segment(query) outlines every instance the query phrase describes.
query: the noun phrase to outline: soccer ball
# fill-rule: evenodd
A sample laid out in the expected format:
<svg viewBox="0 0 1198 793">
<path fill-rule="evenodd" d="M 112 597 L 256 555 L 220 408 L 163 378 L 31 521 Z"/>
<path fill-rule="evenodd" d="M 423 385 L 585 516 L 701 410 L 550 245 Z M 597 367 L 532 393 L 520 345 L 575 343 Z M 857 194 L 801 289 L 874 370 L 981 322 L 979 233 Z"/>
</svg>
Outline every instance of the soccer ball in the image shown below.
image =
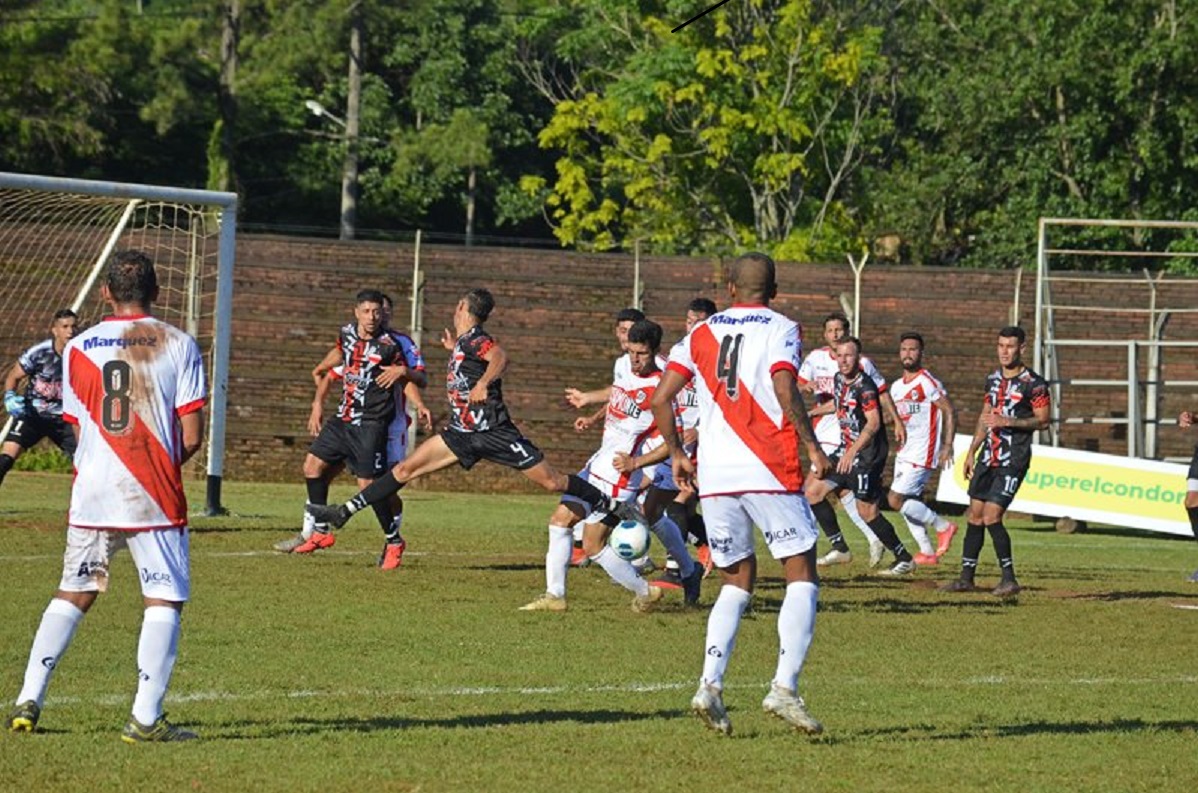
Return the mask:
<svg viewBox="0 0 1198 793">
<path fill-rule="evenodd" d="M 650 532 L 646 524 L 633 520 L 624 520 L 612 530 L 609 540 L 609 546 L 623 559 L 631 561 L 641 558 L 648 552 L 651 540 Z"/>
</svg>

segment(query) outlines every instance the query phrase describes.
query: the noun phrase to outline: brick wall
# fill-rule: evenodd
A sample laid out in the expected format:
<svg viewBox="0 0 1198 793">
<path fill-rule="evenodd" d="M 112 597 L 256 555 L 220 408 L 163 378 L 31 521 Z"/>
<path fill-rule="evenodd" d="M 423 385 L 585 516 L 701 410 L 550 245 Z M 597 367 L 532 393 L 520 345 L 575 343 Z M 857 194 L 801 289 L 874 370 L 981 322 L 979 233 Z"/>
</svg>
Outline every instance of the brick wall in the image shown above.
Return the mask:
<svg viewBox="0 0 1198 793">
<path fill-rule="evenodd" d="M 333 343 L 339 326 L 351 319 L 353 294 L 362 287 L 382 288 L 396 300 L 395 327 L 408 328 L 414 248 L 412 244 L 304 239 L 242 234 L 237 246 L 226 471 L 231 480 L 296 480 L 309 439 L 305 428 L 312 394 L 311 369 Z M 499 306 L 488 325 L 512 357 L 504 388 L 517 421 L 561 470 L 576 470 L 596 447 L 600 433 L 574 434 L 574 412 L 560 399 L 565 385 L 592 388 L 607 385 L 615 353 L 612 314 L 632 301 L 634 264 L 631 256 L 501 248 L 424 246 L 420 252 L 424 281 L 424 349 L 430 372 L 429 406 L 445 414 L 440 390 L 447 354 L 437 341 L 462 293 L 479 284 L 494 291 Z M 975 425 L 984 375 L 995 365 L 995 330 L 1010 321 L 1016 301 L 1016 273 L 1009 271 L 956 270 L 870 264 L 863 273 L 861 329 L 866 351 L 889 377 L 897 376 L 897 335 L 906 329 L 920 330 L 928 341 L 927 364 L 948 386 L 960 410 L 961 426 L 969 430 Z M 648 256 L 641 261 L 645 312 L 664 325 L 668 342 L 682 335 L 685 305 L 697 295 L 725 304 L 719 259 Z M 778 308 L 804 323 L 807 348 L 820 345 L 820 318 L 840 307 L 842 294 L 852 300 L 853 276 L 847 264 L 780 264 Z M 1134 278 L 1086 274 L 1053 285 L 1054 304 L 1144 308 L 1149 304 L 1148 282 Z M 1062 310 L 1057 312 L 1057 338 L 1147 338 L 1147 314 Z M 1115 348 L 1063 350 L 1062 378 L 1116 379 L 1126 376 L 1126 352 Z M 1063 416 L 1125 416 L 1126 389 L 1064 387 Z M 523 478 L 491 465 L 481 465 L 467 477 L 455 469 L 430 478 L 429 487 L 528 491 Z M 1065 445 L 1122 454 L 1126 447 L 1124 427 L 1085 423 L 1064 428 Z M 1186 350 L 1167 350 L 1161 379 L 1198 382 L 1198 365 Z M 1157 305 L 1178 308 L 1198 305 L 1198 279 L 1160 286 Z M 1198 340 L 1198 314 L 1179 313 L 1171 317 L 1165 338 Z M 1174 427 L 1163 428 L 1161 456 L 1188 456 L 1193 441 Z M 1025 274 L 1018 295 L 1018 318 L 1031 332 L 1035 275 Z M 1191 404 L 1187 391 L 1166 390 L 1161 415 L 1169 419 Z M 15 349 L 45 331 L 37 328 L 8 328 L 22 339 Z M 1139 377 L 1147 378 L 1146 361 L 1140 361 Z"/>
</svg>

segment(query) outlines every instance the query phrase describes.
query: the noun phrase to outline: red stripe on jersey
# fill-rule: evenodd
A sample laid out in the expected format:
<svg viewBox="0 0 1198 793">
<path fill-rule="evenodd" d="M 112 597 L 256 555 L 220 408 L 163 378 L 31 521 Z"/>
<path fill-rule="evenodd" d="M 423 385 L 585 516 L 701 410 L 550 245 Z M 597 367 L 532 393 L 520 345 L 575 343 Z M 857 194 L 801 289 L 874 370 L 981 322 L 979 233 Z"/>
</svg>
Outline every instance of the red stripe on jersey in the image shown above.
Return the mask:
<svg viewBox="0 0 1198 793">
<path fill-rule="evenodd" d="M 927 446 L 924 465 L 923 467 L 931 469 L 935 466 L 934 454 L 938 435 L 940 431 L 940 410 L 935 403 L 929 403 L 930 414 L 929 419 Z M 947 439 L 949 443 L 952 439 Z"/>
<path fill-rule="evenodd" d="M 79 423 L 77 418 L 71 414 L 63 413 L 62 418 L 64 422 L 69 424 L 76 425 Z"/>
<path fill-rule="evenodd" d="M 783 414 L 781 427 L 776 427 L 772 418 L 762 409 L 739 377 L 738 397 L 735 401 L 728 397 L 724 381 L 716 376 L 719 366 L 720 346 L 708 325 L 704 324 L 692 331 L 691 351 L 696 370 L 704 379 L 708 389 L 730 428 L 789 492 L 801 491 L 803 476 L 797 446 L 798 435 L 788 417 Z"/>
<path fill-rule="evenodd" d="M 691 370 L 675 362 L 669 362 L 666 367 L 667 371 L 672 371 L 682 376 L 687 383 L 693 378 L 694 374 Z"/>
<path fill-rule="evenodd" d="M 181 486 L 174 488 L 169 485 L 173 482 L 180 482 L 180 466 L 171 457 L 167 450 L 135 411 L 131 411 L 130 424 L 122 435 L 113 435 L 104 429 L 102 412 L 104 398 L 103 377 L 100 369 L 76 347 L 71 352 L 71 386 L 109 447 L 174 526 L 186 525 L 186 503 Z"/>
<path fill-rule="evenodd" d="M 176 415 L 180 416 L 187 415 L 202 409 L 206 403 L 206 399 L 203 398 L 186 404 L 176 409 Z"/>
<path fill-rule="evenodd" d="M 770 375 L 776 374 L 779 371 L 785 371 L 789 372 L 798 380 L 798 373 L 796 368 L 790 361 L 780 361 L 773 364 L 770 368 Z"/>
</svg>

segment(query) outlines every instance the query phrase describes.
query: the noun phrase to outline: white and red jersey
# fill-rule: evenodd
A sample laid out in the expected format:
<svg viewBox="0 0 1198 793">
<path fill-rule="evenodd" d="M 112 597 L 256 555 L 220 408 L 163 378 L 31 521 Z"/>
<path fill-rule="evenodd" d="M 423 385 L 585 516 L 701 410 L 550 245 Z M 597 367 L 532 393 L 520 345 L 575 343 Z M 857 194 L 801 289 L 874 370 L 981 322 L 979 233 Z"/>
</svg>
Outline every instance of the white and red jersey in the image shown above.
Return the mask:
<svg viewBox="0 0 1198 793">
<path fill-rule="evenodd" d="M 660 369 L 644 377 L 633 374 L 630 365 L 621 369 L 617 364 L 616 378 L 613 382 L 607 407 L 601 446 L 588 464 L 590 474 L 611 485 L 626 488 L 635 487 L 642 472 L 622 473 L 614 469 L 613 461 L 617 452 L 633 455 L 653 449 L 653 442 L 660 443 L 660 435 L 649 403 L 662 375 Z"/>
<path fill-rule="evenodd" d="M 890 392 L 899 417 L 902 421 L 906 432 L 906 441 L 896 454 L 896 462 L 905 462 L 924 468 L 935 468 L 942 442 L 943 412 L 935 403 L 947 393 L 941 382 L 925 369 L 921 369 L 917 372 L 907 374 L 890 385 Z"/>
<path fill-rule="evenodd" d="M 805 386 L 811 385 L 814 389 L 815 405 L 834 401 L 834 379 L 839 370 L 835 355 L 831 347 L 824 347 L 815 350 L 810 353 L 799 368 L 798 377 L 799 384 Z M 811 417 L 816 439 L 828 454 L 840 447 L 840 428 L 835 411 L 829 413 Z M 881 394 L 886 387 L 886 381 L 870 358 L 863 355 L 860 359 L 860 366 L 866 376 L 873 380 Z"/>
<path fill-rule="evenodd" d="M 801 492 L 803 479 L 799 456 L 797 431 L 780 405 L 773 388 L 773 374 L 781 369 L 797 375 L 801 357 L 800 329 L 795 322 L 765 306 L 736 305 L 709 317 L 673 348 L 668 367 L 695 384 L 702 437 L 697 456 L 698 489 L 703 497 L 750 493 Z"/>
<path fill-rule="evenodd" d="M 75 470 L 68 521 L 71 526 L 106 530 L 139 530 L 186 526 L 187 508 L 181 474 L 183 450 L 179 417 L 201 409 L 207 397 L 202 357 L 196 340 L 181 330 L 151 316 L 108 318 L 74 337 L 64 348 L 63 419 L 79 426 L 79 444 L 73 459 Z"/>
</svg>

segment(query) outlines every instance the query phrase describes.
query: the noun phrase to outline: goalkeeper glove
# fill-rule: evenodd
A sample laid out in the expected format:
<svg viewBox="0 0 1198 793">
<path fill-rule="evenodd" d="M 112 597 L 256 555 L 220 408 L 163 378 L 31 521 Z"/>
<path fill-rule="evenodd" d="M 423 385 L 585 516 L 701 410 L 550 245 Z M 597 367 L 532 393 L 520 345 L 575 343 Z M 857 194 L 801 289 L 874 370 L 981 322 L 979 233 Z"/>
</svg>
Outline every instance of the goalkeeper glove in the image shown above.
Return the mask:
<svg viewBox="0 0 1198 793">
<path fill-rule="evenodd" d="M 6 412 L 12 417 L 17 418 L 22 417 L 25 413 L 25 401 L 22 395 L 12 389 L 5 392 L 4 403 Z"/>
</svg>

